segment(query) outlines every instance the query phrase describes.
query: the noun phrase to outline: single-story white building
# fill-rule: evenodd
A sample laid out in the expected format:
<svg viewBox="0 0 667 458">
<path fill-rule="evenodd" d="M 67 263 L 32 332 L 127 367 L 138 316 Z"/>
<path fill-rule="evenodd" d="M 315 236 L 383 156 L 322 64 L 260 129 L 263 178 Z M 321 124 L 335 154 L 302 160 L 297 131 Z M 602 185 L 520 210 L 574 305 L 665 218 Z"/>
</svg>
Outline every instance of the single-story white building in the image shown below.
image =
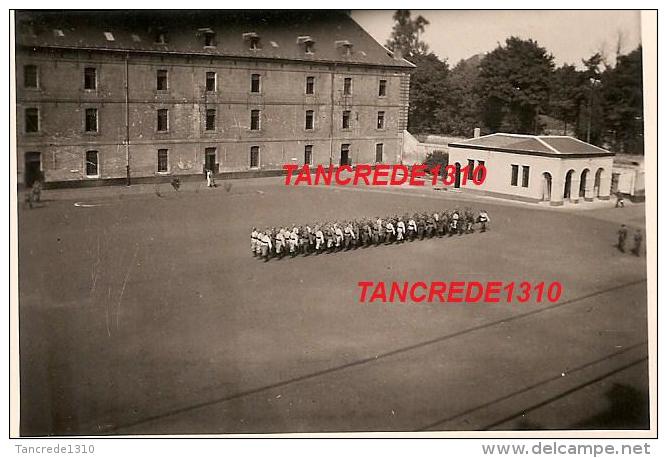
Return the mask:
<svg viewBox="0 0 667 458">
<path fill-rule="evenodd" d="M 470 178 L 472 178 L 472 168 L 483 163 L 487 171 L 485 180 L 480 186 L 469 180 L 464 184 L 457 180 L 453 187 L 488 195 L 534 202 L 548 202 L 552 205 L 562 205 L 565 200 L 575 203 L 582 201 L 608 200 L 610 196 L 611 181 L 614 153 L 568 136 L 543 136 L 497 133 L 448 144 L 449 164 L 455 165 L 457 169 L 470 166 Z"/>
</svg>

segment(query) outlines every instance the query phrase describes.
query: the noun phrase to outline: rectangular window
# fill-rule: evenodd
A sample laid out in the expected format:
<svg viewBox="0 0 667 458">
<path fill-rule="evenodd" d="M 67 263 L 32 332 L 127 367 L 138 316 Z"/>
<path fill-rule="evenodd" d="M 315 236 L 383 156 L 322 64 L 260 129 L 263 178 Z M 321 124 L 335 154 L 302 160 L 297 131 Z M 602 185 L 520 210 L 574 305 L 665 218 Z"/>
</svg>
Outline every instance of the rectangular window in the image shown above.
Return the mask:
<svg viewBox="0 0 667 458">
<path fill-rule="evenodd" d="M 259 156 L 260 152 L 259 150 L 259 146 L 252 146 L 250 152 L 250 166 L 251 168 L 255 168 L 259 167 Z"/>
<path fill-rule="evenodd" d="M 313 146 L 311 145 L 306 145 L 304 151 L 304 164 L 306 164 L 310 165 L 312 162 L 312 156 Z"/>
<path fill-rule="evenodd" d="M 160 132 L 164 132 L 168 131 L 169 126 L 168 125 L 168 109 L 158 109 L 157 112 L 157 131 Z"/>
<path fill-rule="evenodd" d="M 383 143 L 376 144 L 375 158 L 375 162 L 378 163 L 382 163 L 383 161 L 383 145 Z"/>
<path fill-rule="evenodd" d="M 517 186 L 518 184 L 518 174 L 519 166 L 517 165 L 511 165 L 512 170 L 511 181 L 511 186 Z"/>
<path fill-rule="evenodd" d="M 91 177 L 95 177 L 99 176 L 99 158 L 98 151 L 86 151 L 86 164 L 85 168 L 86 172 L 86 176 Z"/>
<path fill-rule="evenodd" d="M 261 81 L 261 76 L 258 74 L 252 74 L 251 77 L 251 92 L 254 93 L 259 93 L 261 89 L 260 83 Z"/>
<path fill-rule="evenodd" d="M 96 68 L 92 67 L 85 67 L 84 70 L 84 90 L 97 90 L 97 77 Z"/>
<path fill-rule="evenodd" d="M 530 167 L 528 166 L 523 166 L 522 171 L 522 187 L 528 187 L 529 183 L 529 175 Z"/>
<path fill-rule="evenodd" d="M 342 123 L 342 127 L 343 129 L 347 129 L 350 128 L 350 116 L 351 112 L 347 110 L 345 111 L 343 111 Z"/>
<path fill-rule="evenodd" d="M 314 114 L 313 110 L 307 110 L 306 112 L 305 125 L 305 129 L 310 130 L 314 129 Z"/>
<path fill-rule="evenodd" d="M 167 91 L 168 89 L 168 74 L 167 70 L 157 70 L 157 90 L 160 91 Z"/>
<path fill-rule="evenodd" d="M 25 108 L 25 132 L 30 133 L 39 132 L 39 110 L 36 108 Z"/>
<path fill-rule="evenodd" d="M 481 160 L 478 161 L 478 166 L 476 167 L 479 167 L 476 179 L 481 180 L 482 178 L 483 173 L 481 169 L 485 167 L 485 161 Z"/>
<path fill-rule="evenodd" d="M 214 32 L 209 31 L 204 34 L 204 46 L 207 47 L 215 47 L 216 45 L 216 37 Z"/>
<path fill-rule="evenodd" d="M 306 82 L 305 93 L 308 94 L 314 94 L 314 83 L 315 77 L 313 76 L 307 76 L 306 78 Z"/>
<path fill-rule="evenodd" d="M 168 150 L 166 149 L 158 149 L 157 162 L 157 172 L 168 172 Z"/>
<path fill-rule="evenodd" d="M 260 110 L 251 110 L 251 118 L 250 129 L 253 130 L 259 130 L 260 128 Z"/>
<path fill-rule="evenodd" d="M 209 92 L 216 92 L 217 88 L 217 80 L 216 73 L 214 72 L 206 72 L 206 91 Z"/>
<path fill-rule="evenodd" d="M 383 97 L 386 96 L 386 85 L 387 81 L 385 80 L 380 80 L 379 82 L 378 95 L 379 97 Z"/>
<path fill-rule="evenodd" d="M 95 108 L 89 108 L 85 110 L 85 132 L 98 132 L 98 110 Z"/>
<path fill-rule="evenodd" d="M 467 178 L 468 180 L 472 180 L 473 178 L 473 173 L 475 165 L 475 160 L 473 159 L 468 159 L 467 163 L 468 161 L 467 168 L 468 166 L 467 173 Z"/>
<path fill-rule="evenodd" d="M 216 126 L 216 110 L 214 109 L 207 109 L 206 112 L 206 125 L 205 127 L 207 131 L 210 131 L 215 130 Z"/>
<path fill-rule="evenodd" d="M 33 65 L 24 65 L 24 88 L 38 88 L 38 75 L 37 66 Z"/>
<path fill-rule="evenodd" d="M 338 165 L 351 165 L 350 150 L 350 144 L 342 144 L 341 147 L 341 151 L 340 164 Z"/>
<path fill-rule="evenodd" d="M 344 79 L 344 83 L 343 94 L 346 95 L 351 95 L 352 89 L 352 78 L 346 78 Z"/>
<path fill-rule="evenodd" d="M 385 112 L 383 111 L 379 111 L 377 117 L 377 129 L 384 129 L 385 125 Z"/>
</svg>

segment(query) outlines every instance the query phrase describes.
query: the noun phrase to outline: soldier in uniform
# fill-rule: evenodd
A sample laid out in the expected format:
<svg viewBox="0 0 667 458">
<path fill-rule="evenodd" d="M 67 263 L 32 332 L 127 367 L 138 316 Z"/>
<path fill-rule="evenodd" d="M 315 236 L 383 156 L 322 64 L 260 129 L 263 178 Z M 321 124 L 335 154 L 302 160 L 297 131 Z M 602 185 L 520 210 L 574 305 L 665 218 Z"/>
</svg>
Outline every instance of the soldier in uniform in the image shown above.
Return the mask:
<svg viewBox="0 0 667 458">
<path fill-rule="evenodd" d="M 389 244 L 393 242 L 396 235 L 396 232 L 394 224 L 393 224 L 391 219 L 388 219 L 386 224 L 385 231 L 385 244 Z"/>
<path fill-rule="evenodd" d="M 396 239 L 398 243 L 403 243 L 405 240 L 406 228 L 404 220 L 406 218 L 399 218 L 396 227 L 397 236 Z"/>
<path fill-rule="evenodd" d="M 481 210 L 478 217 L 478 220 L 481 226 L 481 232 L 486 232 L 487 225 L 490 221 L 488 214 L 485 210 Z"/>
<path fill-rule="evenodd" d="M 297 253 L 298 249 L 299 241 L 299 237 L 298 228 L 293 226 L 293 230 L 289 233 L 289 245 L 290 253 L 291 257 L 295 257 Z"/>
<path fill-rule="evenodd" d="M 474 227 L 473 229 L 474 221 L 474 216 L 472 210 L 468 207 L 467 206 L 464 213 L 465 227 L 465 232 L 468 233 L 474 233 Z"/>
<path fill-rule="evenodd" d="M 640 251 L 643 238 L 642 233 L 640 229 L 636 229 L 634 236 L 634 245 L 631 251 L 633 254 L 639 257 L 640 255 Z"/>
<path fill-rule="evenodd" d="M 436 226 L 434 218 L 430 215 L 426 215 L 425 218 L 426 223 L 425 224 L 425 231 L 426 235 L 428 238 L 432 238 L 435 234 L 436 230 Z"/>
<path fill-rule="evenodd" d="M 315 225 L 315 251 L 319 254 L 324 250 L 325 246 L 325 238 L 324 233 L 319 225 Z"/>
<path fill-rule="evenodd" d="M 260 240 L 261 242 L 261 255 L 267 263 L 269 260 L 272 247 L 272 242 L 269 228 L 267 227 Z"/>
<path fill-rule="evenodd" d="M 425 229 L 426 229 L 425 225 L 425 221 L 423 217 L 423 215 L 416 213 L 414 217 L 416 221 L 417 227 L 417 235 L 421 241 L 422 240 L 424 239 Z"/>
<path fill-rule="evenodd" d="M 276 235 L 275 242 L 275 246 L 276 256 L 282 259 L 286 247 L 285 230 L 282 226 Z"/>
<path fill-rule="evenodd" d="M 253 254 L 253 256 L 257 257 L 257 255 L 258 233 L 255 227 L 252 228 L 251 237 L 251 250 Z"/>
<path fill-rule="evenodd" d="M 417 225 L 415 220 L 414 217 L 408 219 L 407 233 L 410 240 L 410 241 L 414 241 L 416 237 L 417 233 Z"/>
<path fill-rule="evenodd" d="M 625 241 L 627 237 L 628 233 L 628 232 L 627 228 L 625 224 L 622 224 L 618 232 L 618 243 L 617 247 L 621 252 L 625 252 Z"/>
<path fill-rule="evenodd" d="M 355 243 L 356 237 L 352 223 L 349 221 L 345 223 L 344 230 L 344 244 L 346 250 L 350 250 Z"/>
<path fill-rule="evenodd" d="M 458 232 L 459 224 L 459 217 L 458 210 L 454 210 L 449 219 L 449 230 L 450 228 L 449 235 L 450 237 L 454 234 Z"/>
</svg>

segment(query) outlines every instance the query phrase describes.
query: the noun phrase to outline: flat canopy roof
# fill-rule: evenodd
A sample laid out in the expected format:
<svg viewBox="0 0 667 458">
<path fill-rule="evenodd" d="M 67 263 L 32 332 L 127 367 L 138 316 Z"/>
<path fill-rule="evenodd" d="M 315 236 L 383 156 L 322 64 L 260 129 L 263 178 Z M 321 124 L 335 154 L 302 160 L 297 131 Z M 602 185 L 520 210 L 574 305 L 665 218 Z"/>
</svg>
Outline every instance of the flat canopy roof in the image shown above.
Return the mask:
<svg viewBox="0 0 667 458">
<path fill-rule="evenodd" d="M 544 136 L 500 133 L 497 133 L 448 144 L 449 147 L 474 149 L 530 155 L 563 158 L 573 158 L 596 157 L 614 156 L 614 153 L 569 136 Z"/>
</svg>

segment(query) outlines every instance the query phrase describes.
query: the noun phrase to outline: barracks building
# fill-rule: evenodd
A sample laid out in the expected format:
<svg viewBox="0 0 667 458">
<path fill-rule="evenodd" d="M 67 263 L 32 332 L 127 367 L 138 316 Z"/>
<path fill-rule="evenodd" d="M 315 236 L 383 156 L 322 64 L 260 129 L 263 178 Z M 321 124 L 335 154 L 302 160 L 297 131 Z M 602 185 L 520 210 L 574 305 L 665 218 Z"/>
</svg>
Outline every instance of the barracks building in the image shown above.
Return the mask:
<svg viewBox="0 0 667 458">
<path fill-rule="evenodd" d="M 158 10 L 130 12 L 16 12 L 16 139 L 18 182 L 30 185 L 40 175 L 48 185 L 92 184 L 169 179 L 174 176 L 201 175 L 206 168 L 218 173 L 243 172 L 249 175 L 280 172 L 284 163 L 316 165 L 397 162 L 401 160 L 402 134 L 407 125 L 410 63 L 381 46 L 344 12 L 314 11 L 225 12 L 205 11 L 162 12 Z"/>
</svg>

